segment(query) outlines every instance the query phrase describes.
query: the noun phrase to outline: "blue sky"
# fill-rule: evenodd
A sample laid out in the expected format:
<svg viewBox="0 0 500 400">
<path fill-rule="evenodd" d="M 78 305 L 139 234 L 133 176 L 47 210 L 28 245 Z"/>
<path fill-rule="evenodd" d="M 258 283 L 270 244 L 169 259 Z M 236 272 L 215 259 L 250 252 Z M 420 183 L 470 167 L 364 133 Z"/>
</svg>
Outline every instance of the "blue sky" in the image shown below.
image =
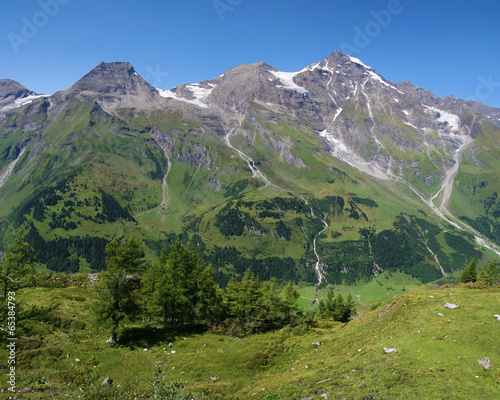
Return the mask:
<svg viewBox="0 0 500 400">
<path fill-rule="evenodd" d="M 39 93 L 50 93 L 67 88 L 102 61 L 129 61 L 144 78 L 157 87 L 168 89 L 185 82 L 197 82 L 217 76 L 235 65 L 263 61 L 283 71 L 295 71 L 325 58 L 335 50 L 340 50 L 358 58 L 389 80 L 396 82 L 408 80 L 443 97 L 451 93 L 462 98 L 473 98 L 500 109 L 500 1 L 400 0 L 371 1 L 365 0 L 181 0 L 9 0 L 0 4 L 0 78 L 11 78 Z"/>
</svg>

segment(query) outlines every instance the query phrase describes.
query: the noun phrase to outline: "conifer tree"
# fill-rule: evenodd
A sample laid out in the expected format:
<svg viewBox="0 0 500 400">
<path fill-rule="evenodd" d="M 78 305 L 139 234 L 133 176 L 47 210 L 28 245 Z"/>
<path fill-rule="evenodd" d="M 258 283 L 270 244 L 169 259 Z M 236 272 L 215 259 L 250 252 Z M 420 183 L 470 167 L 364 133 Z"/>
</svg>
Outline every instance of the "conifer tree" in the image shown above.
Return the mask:
<svg viewBox="0 0 500 400">
<path fill-rule="evenodd" d="M 217 301 L 220 305 L 220 297 L 215 279 L 215 271 L 206 268 L 204 263 L 192 245 L 185 248 L 178 240 L 171 248 L 169 254 L 163 253 L 160 259 L 160 266 L 158 270 L 159 282 L 155 289 L 153 296 L 153 302 L 161 312 L 165 328 L 170 321 L 170 326 L 181 325 L 188 323 L 194 323 L 197 317 L 203 314 L 202 318 L 213 318 L 217 313 Z"/>
<path fill-rule="evenodd" d="M 345 303 L 343 297 L 341 293 L 338 293 L 335 299 L 334 305 L 334 309 L 332 315 L 334 320 L 336 321 L 343 322 L 348 322 L 344 320 L 346 314 Z"/>
<path fill-rule="evenodd" d="M 15 234 L 14 242 L 6 252 L 3 260 L 0 265 L 0 275 L 3 282 L 3 291 L 2 298 L 6 300 L 8 292 L 13 291 L 27 284 L 28 280 L 35 274 L 35 260 L 36 258 L 32 246 L 27 240 L 27 233 L 22 226 Z"/>
<path fill-rule="evenodd" d="M 149 322 L 151 317 L 161 315 L 161 309 L 155 297 L 161 283 L 163 270 L 160 263 L 156 263 L 145 270 L 141 280 L 141 306 L 144 318 Z"/>
<path fill-rule="evenodd" d="M 262 282 L 262 289 L 263 297 L 264 309 L 266 313 L 265 318 L 267 324 L 279 324 L 282 319 L 282 314 L 280 294 L 276 281 L 273 279 L 269 281 Z"/>
<path fill-rule="evenodd" d="M 493 285 L 497 283 L 500 279 L 500 269 L 496 263 L 496 261 L 491 261 L 490 263 L 483 267 L 479 275 L 479 279 L 484 281 L 489 285 Z"/>
<path fill-rule="evenodd" d="M 235 278 L 231 278 L 226 288 L 226 295 L 228 303 L 228 313 L 231 319 L 238 325 L 245 330 L 251 332 L 259 331 L 263 326 L 265 321 L 269 315 L 264 296 L 262 283 L 258 277 L 249 269 L 245 273 L 241 281 L 237 281 Z"/>
<path fill-rule="evenodd" d="M 323 304 L 321 304 L 322 299 L 320 302 L 320 314 L 321 318 L 324 318 L 329 319 L 334 318 L 335 306 L 335 296 L 334 287 L 332 286 L 328 286 L 328 289 L 326 298 L 323 302 Z"/>
<path fill-rule="evenodd" d="M 106 247 L 106 271 L 101 272 L 99 282 L 94 286 L 97 293 L 97 298 L 93 305 L 93 310 L 98 321 L 103 323 L 110 327 L 111 331 L 108 342 L 112 344 L 116 344 L 118 340 L 117 336 L 120 322 L 126 319 L 131 318 L 137 310 L 137 303 L 134 294 L 138 287 L 137 278 L 142 273 L 143 267 L 143 259 L 144 253 L 141 241 L 132 237 L 126 240 L 119 240 L 115 237 Z"/>
<path fill-rule="evenodd" d="M 470 263 L 463 271 L 461 275 L 460 280 L 461 283 L 476 282 L 477 278 L 477 264 L 474 258 L 473 257 Z"/>
<path fill-rule="evenodd" d="M 222 310 L 222 292 L 216 280 L 215 270 L 210 266 L 204 268 L 199 278 L 198 293 L 197 298 L 198 302 L 196 305 L 196 311 L 199 318 L 209 324 L 211 324 L 220 318 Z"/>
<path fill-rule="evenodd" d="M 299 291 L 295 288 L 293 283 L 289 282 L 285 287 L 281 293 L 280 300 L 281 304 L 281 309 L 282 315 L 287 324 L 289 324 L 292 316 L 297 315 L 299 311 L 298 304 L 298 300 L 300 296 Z"/>
<path fill-rule="evenodd" d="M 341 322 L 348 322 L 356 313 L 356 306 L 353 298 L 351 294 L 352 293 L 349 293 L 345 302 L 345 308 L 344 312 L 343 321 Z"/>
</svg>

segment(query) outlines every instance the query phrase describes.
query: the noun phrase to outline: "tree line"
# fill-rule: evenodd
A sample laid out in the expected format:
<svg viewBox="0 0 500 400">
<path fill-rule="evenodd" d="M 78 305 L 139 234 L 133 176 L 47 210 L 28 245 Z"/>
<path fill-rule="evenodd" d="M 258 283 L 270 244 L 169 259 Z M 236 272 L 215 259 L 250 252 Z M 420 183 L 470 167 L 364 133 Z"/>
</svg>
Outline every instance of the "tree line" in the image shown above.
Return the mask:
<svg viewBox="0 0 500 400">
<path fill-rule="evenodd" d="M 97 322 L 110 329 L 110 343 L 117 343 L 119 330 L 124 321 L 141 320 L 151 322 L 161 321 L 164 327 L 174 328 L 198 325 L 203 325 L 209 330 L 238 335 L 250 334 L 312 319 L 315 312 L 319 318 L 348 322 L 356 312 L 352 296 L 348 295 L 346 300 L 341 294 L 335 295 L 333 287 L 329 287 L 327 296 L 319 302 L 316 312 L 304 311 L 298 306 L 299 294 L 292 281 L 280 289 L 275 281 L 263 281 L 248 267 L 240 281 L 233 276 L 222 290 L 216 279 L 215 270 L 202 259 L 192 244 L 184 245 L 178 240 L 168 250 L 163 250 L 158 263 L 152 264 L 145 261 L 142 241 L 134 238 L 122 239 L 115 238 L 105 246 L 106 269 L 100 273 L 100 278 L 93 288 L 97 296 L 92 308 Z M 13 242 L 0 259 L 0 280 L 3 286 L 1 296 L 5 302 L 8 293 L 33 284 L 36 273 L 36 258 L 34 249 L 28 239 L 28 233 L 23 227 L 17 230 Z M 494 260 L 478 271 L 477 262 L 473 259 L 463 271 L 460 279 L 462 283 L 482 281 L 490 286 L 500 284 L 500 269 Z"/>
<path fill-rule="evenodd" d="M 496 261 L 492 261 L 483 267 L 479 273 L 477 272 L 478 265 L 473 257 L 468 265 L 462 272 L 460 279 L 460 283 L 467 283 L 471 282 L 484 281 L 488 286 L 495 285 L 500 283 L 500 267 L 496 263 Z"/>
<path fill-rule="evenodd" d="M 106 270 L 102 272 L 94 288 L 97 294 L 93 309 L 94 314 L 98 322 L 109 327 L 111 332 L 108 343 L 117 343 L 118 333 L 122 322 L 142 318 L 145 322 L 161 321 L 164 327 L 176 328 L 191 325 L 205 325 L 209 330 L 238 335 L 250 334 L 299 322 L 305 318 L 304 312 L 298 305 L 300 294 L 291 281 L 281 291 L 275 281 L 262 281 L 250 268 L 246 270 L 241 280 L 232 277 L 223 291 L 217 282 L 214 269 L 200 258 L 193 245 L 184 246 L 179 240 L 171 246 L 169 252 L 163 250 L 158 263 L 151 265 L 144 261 L 144 253 L 141 241 L 133 238 L 125 239 L 114 238 L 106 247 Z M 320 316 L 346 323 L 355 310 L 351 296 L 345 301 L 339 293 L 334 299 L 330 293 L 325 302 L 320 304 Z"/>
</svg>

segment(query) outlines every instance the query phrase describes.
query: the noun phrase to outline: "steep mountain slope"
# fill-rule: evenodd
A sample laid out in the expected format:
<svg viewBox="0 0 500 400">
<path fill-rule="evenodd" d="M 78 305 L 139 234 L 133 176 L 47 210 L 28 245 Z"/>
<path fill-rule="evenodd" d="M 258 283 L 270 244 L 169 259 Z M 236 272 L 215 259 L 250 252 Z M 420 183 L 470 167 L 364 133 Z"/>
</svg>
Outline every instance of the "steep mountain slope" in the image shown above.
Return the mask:
<svg viewBox="0 0 500 400">
<path fill-rule="evenodd" d="M 4 90 L 12 106 L 0 110 L 0 196 L 4 233 L 25 222 L 32 227 L 32 239 L 40 253 L 40 261 L 57 270 L 97 270 L 103 267 L 103 247 L 110 236 L 134 234 L 144 239 L 153 258 L 176 237 L 193 241 L 216 268 L 221 282 L 251 266 L 263 278 L 341 283 L 368 279 L 383 270 L 401 270 L 426 281 L 447 277 L 474 257 L 489 259 L 500 243 L 497 196 L 500 128 L 490 121 L 497 115 L 495 109 L 450 97 L 440 98 L 408 82 L 393 84 L 357 59 L 338 52 L 295 73 L 284 73 L 262 62 L 233 68 L 219 77 L 196 84 L 183 84 L 170 90 L 155 89 L 141 78 L 129 63 L 102 63 L 68 89 L 39 99 L 25 93 L 10 95 L 20 84 Z M 29 99 L 30 104 L 13 103 L 14 96 Z"/>
</svg>

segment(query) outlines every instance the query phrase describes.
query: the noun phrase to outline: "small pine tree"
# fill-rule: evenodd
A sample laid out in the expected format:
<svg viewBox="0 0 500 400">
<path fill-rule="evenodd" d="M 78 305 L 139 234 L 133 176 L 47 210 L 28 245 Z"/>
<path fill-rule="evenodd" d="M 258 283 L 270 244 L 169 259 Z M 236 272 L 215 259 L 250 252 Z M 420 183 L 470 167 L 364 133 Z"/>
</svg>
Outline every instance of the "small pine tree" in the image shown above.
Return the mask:
<svg viewBox="0 0 500 400">
<path fill-rule="evenodd" d="M 464 269 L 460 278 L 460 283 L 476 282 L 477 278 L 477 264 L 474 258 L 473 257 L 469 265 Z"/>
<path fill-rule="evenodd" d="M 353 298 L 351 294 L 352 293 L 349 293 L 346 300 L 345 305 L 344 318 L 343 316 L 344 321 L 342 322 L 348 322 L 351 318 L 352 316 L 356 315 L 356 306 Z"/>
<path fill-rule="evenodd" d="M 288 325 L 291 321 L 291 317 L 298 313 L 299 310 L 298 305 L 298 301 L 300 297 L 299 291 L 295 288 L 293 283 L 289 282 L 282 291 L 280 301 L 281 299 L 281 303 L 282 315 Z"/>
<path fill-rule="evenodd" d="M 479 279 L 484 281 L 489 285 L 494 285 L 500 278 L 500 269 L 496 263 L 495 261 L 491 261 L 489 264 L 483 267 L 479 275 Z"/>
<path fill-rule="evenodd" d="M 323 302 L 323 304 L 320 303 L 320 314 L 321 318 L 324 318 L 329 319 L 334 318 L 335 306 L 335 293 L 334 288 L 333 286 L 329 286 L 326 298 Z"/>
<path fill-rule="evenodd" d="M 14 242 L 6 252 L 4 258 L 0 263 L 0 276 L 3 282 L 3 291 L 2 298 L 6 300 L 8 292 L 20 288 L 27 283 L 32 276 L 34 276 L 35 270 L 35 259 L 36 259 L 33 248 L 27 239 L 27 233 L 24 228 L 20 228 L 16 233 Z"/>
<path fill-rule="evenodd" d="M 345 303 L 343 297 L 341 293 L 338 293 L 335 299 L 334 306 L 333 315 L 333 319 L 336 321 L 343 322 L 347 322 L 345 319 L 346 312 Z"/>
<path fill-rule="evenodd" d="M 144 255 L 141 241 L 137 239 L 131 238 L 127 240 L 119 240 L 115 238 L 106 246 L 106 263 L 107 269 L 100 274 L 100 280 L 94 287 L 97 293 L 97 295 L 92 307 L 97 320 L 106 325 L 111 329 L 110 337 L 108 342 L 112 344 L 117 344 L 117 333 L 120 322 L 131 317 L 137 309 L 137 305 L 135 293 L 136 287 L 135 276 L 140 275 L 143 267 L 143 263 L 142 259 Z"/>
<path fill-rule="evenodd" d="M 198 317 L 203 321 L 209 324 L 213 323 L 221 317 L 222 307 L 222 292 L 216 280 L 216 273 L 212 266 L 209 266 L 204 268 L 202 272 L 199 276 L 199 283 L 196 308 Z"/>
</svg>

